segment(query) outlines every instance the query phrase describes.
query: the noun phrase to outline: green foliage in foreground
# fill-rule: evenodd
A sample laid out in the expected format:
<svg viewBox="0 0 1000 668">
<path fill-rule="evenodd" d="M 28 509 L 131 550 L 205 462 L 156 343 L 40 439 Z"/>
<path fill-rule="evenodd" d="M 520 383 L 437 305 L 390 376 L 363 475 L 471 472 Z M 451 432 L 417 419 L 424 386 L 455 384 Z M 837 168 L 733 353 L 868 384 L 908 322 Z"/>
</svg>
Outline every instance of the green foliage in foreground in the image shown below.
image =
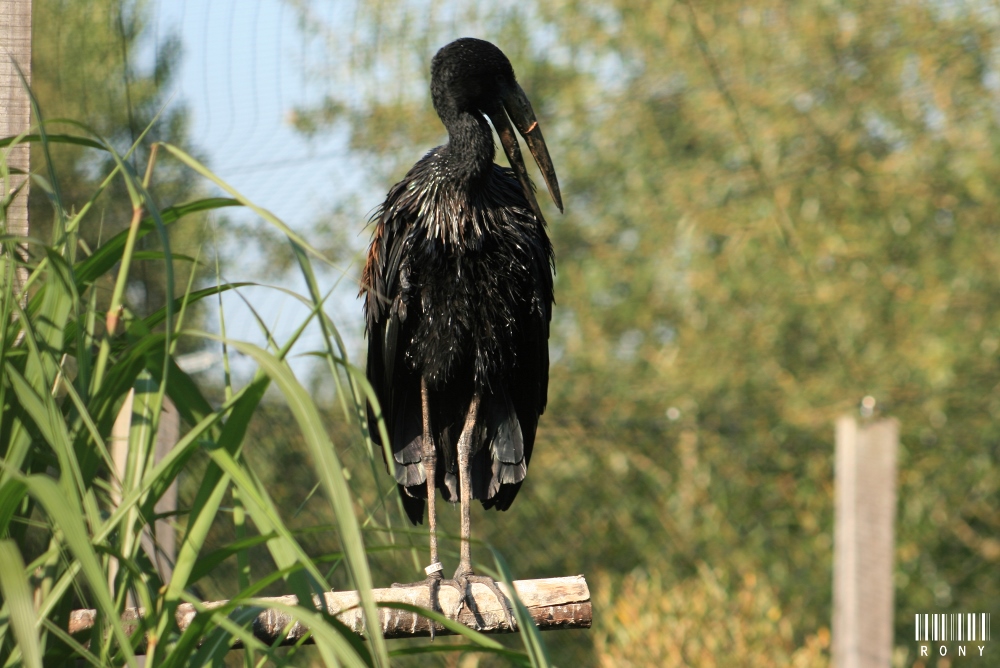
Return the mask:
<svg viewBox="0 0 1000 668">
<path fill-rule="evenodd" d="M 51 119 L 71 119 L 85 124 L 121 152 L 136 143 L 128 160 L 135 169 L 146 163 L 154 140 L 187 146 L 189 113 L 185 105 L 167 95 L 182 59 L 179 36 L 168 33 L 158 39 L 153 23 L 155 5 L 145 0 L 89 0 L 83 3 L 64 0 L 34 0 L 31 4 L 33 29 L 31 75 L 32 90 L 49 121 L 50 132 L 69 132 L 72 125 L 58 123 Z M 115 162 L 110 154 L 67 143 L 52 144 L 43 149 L 41 142 L 31 143 L 31 165 L 51 163 L 59 178 L 60 201 L 67 211 L 81 210 Z M 77 231 L 82 246 L 94 248 L 127 226 L 132 209 L 125 181 L 117 179 L 106 185 L 107 195 L 90 204 L 89 223 Z M 127 277 L 131 308 L 143 316 L 163 307 L 167 296 L 161 264 L 136 257 Z M 204 186 L 196 173 L 171 160 L 157 166 L 155 189 L 158 207 L 164 208 L 200 198 L 199 186 Z M 190 213 L 167 228 L 173 254 L 195 255 L 208 236 L 204 216 Z M 33 237 L 51 239 L 51 207 L 44 188 L 31 188 L 29 210 Z M 211 274 L 204 265 L 176 263 L 172 290 L 182 292 L 192 270 L 201 278 Z M 162 251 L 159 235 L 151 234 L 136 241 L 139 251 Z M 108 273 L 99 280 L 98 308 L 107 308 L 100 295 L 109 293 L 115 275 Z M 187 327 L 199 326 L 203 311 L 196 306 L 186 317 Z M 151 56 L 142 67 L 136 54 L 145 52 Z M 194 340 L 177 342 L 182 353 Z"/>
<path fill-rule="evenodd" d="M 285 357 L 308 323 L 318 321 L 326 347 L 317 353 L 339 385 L 345 422 L 360 431 L 367 384 L 348 362 L 334 325 L 326 318 L 309 257 L 319 255 L 272 215 L 253 206 L 185 152 L 170 144 L 155 144 L 144 175 L 100 138 L 40 135 L 43 148 L 55 142 L 83 142 L 110 155 L 113 166 L 88 202 L 73 213 L 65 209 L 53 174 L 34 183 L 48 195 L 54 214 L 51 241 L 13 237 L 0 228 L 0 534 L 0 666 L 64 665 L 77 658 L 93 666 L 136 665 L 136 651 L 144 644 L 148 665 L 165 666 L 219 664 L 234 641 L 243 642 L 245 665 L 289 664 L 294 653 L 263 645 L 246 627 L 262 587 L 280 579 L 283 591 L 306 601 L 330 588 L 325 572 L 330 561 L 338 562 L 349 586 L 359 589 L 366 618 L 377 616 L 361 522 L 372 517 L 349 490 L 346 472 L 312 399 L 292 374 Z M 185 328 L 193 302 L 239 287 L 229 284 L 172 295 L 174 263 L 198 261 L 171 255 L 167 228 L 193 213 L 242 203 L 285 235 L 309 288 L 308 296 L 295 295 L 311 312 L 290 340 L 264 348 L 225 338 L 224 345 L 254 359 L 260 370 L 242 389 L 226 385 L 224 399 L 213 405 L 173 360 L 179 340 L 217 341 L 219 337 Z M 291 510 L 277 506 L 264 483 L 267 464 L 251 465 L 242 453 L 247 428 L 266 391 L 273 386 L 284 397 L 310 462 L 314 480 L 329 505 L 336 542 L 334 554 L 309 554 L 283 519 Z M 391 655 L 376 623 L 363 643 L 308 605 L 286 610 L 311 629 L 319 659 L 326 665 L 387 666 Z M 194 466 L 199 476 L 189 505 L 168 519 L 178 527 L 178 550 L 171 580 L 163 582 L 142 541 L 157 517 L 155 506 L 171 484 Z M 165 273 L 166 307 L 141 318 L 122 299 L 139 238 L 158 235 L 163 254 L 142 253 Z M 208 199 L 160 210 L 149 190 L 158 157 L 214 183 L 233 197 Z M 263 542 L 275 568 L 256 581 L 241 567 L 227 607 L 206 610 L 196 595 L 200 580 L 213 575 L 214 565 L 231 556 L 246 564 L 249 546 Z M 78 248 L 81 230 L 92 224 L 91 211 L 116 179 L 129 195 L 131 226 L 88 253 Z M 154 440 L 168 397 L 185 423 L 176 446 L 161 461 L 154 458 Z M 112 426 L 130 392 L 132 405 L 125 473 L 119 477 L 109 449 Z M 206 549 L 206 539 L 226 500 L 232 504 L 235 539 Z M 66 632 L 71 610 L 96 608 L 94 629 L 71 638 Z M 535 632 L 526 632 L 527 653 L 502 652 L 525 664 L 545 665 Z M 138 629 L 129 629 L 119 621 L 124 607 L 141 605 L 147 613 Z M 180 633 L 173 613 L 185 601 L 199 612 L 188 630 Z M 502 651 L 495 641 L 469 631 L 464 650 Z M 97 283 L 112 285 L 109 310 L 98 310 Z M 21 242 L 33 245 L 38 262 L 23 263 L 14 250 Z M 263 541 L 240 541 L 251 525 Z M 25 288 L 16 279 L 22 270 L 28 276 Z"/>
</svg>

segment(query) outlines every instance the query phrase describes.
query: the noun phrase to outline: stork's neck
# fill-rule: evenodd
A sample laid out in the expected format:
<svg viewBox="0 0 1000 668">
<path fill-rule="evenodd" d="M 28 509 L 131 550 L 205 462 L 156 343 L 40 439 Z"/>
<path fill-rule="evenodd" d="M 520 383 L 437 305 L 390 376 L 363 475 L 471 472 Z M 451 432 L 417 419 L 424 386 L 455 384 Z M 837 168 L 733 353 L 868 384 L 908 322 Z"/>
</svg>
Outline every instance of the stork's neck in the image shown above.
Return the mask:
<svg viewBox="0 0 1000 668">
<path fill-rule="evenodd" d="M 490 125 L 482 114 L 463 111 L 441 118 L 449 133 L 449 141 L 444 150 L 451 175 L 467 186 L 491 175 L 495 153 L 495 147 Z"/>
</svg>

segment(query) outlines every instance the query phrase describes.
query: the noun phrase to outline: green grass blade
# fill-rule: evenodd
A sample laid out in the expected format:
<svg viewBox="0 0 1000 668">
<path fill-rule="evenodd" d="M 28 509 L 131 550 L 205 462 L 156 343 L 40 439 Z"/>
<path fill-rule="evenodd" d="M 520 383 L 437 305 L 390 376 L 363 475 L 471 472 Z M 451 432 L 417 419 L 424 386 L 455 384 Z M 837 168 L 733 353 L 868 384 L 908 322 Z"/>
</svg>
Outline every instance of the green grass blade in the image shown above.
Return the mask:
<svg viewBox="0 0 1000 668">
<path fill-rule="evenodd" d="M 179 147 L 164 143 L 162 146 L 179 160 L 193 170 L 208 179 L 227 192 L 243 205 L 252 210 L 269 223 L 277 228 L 292 241 L 298 244 L 310 254 L 328 264 L 330 263 L 322 254 L 286 225 L 271 212 L 257 206 L 209 170 L 206 166 Z"/>
<path fill-rule="evenodd" d="M 301 605 L 294 606 L 271 600 L 257 599 L 251 599 L 246 602 L 266 610 L 270 608 L 288 615 L 310 629 L 318 649 L 327 660 L 335 657 L 335 665 L 342 665 L 348 668 L 368 668 L 371 664 L 367 663 L 363 657 L 359 656 L 349 640 L 344 636 L 342 631 L 336 629 L 328 623 L 323 614 L 317 610 L 311 610 Z"/>
<path fill-rule="evenodd" d="M 99 612 L 109 625 L 127 664 L 132 667 L 137 665 L 131 645 L 118 618 L 118 614 L 109 591 L 105 574 L 86 532 L 87 528 L 80 520 L 82 510 L 73 496 L 66 495 L 51 479 L 40 475 L 34 475 L 24 479 L 29 492 L 41 505 L 52 520 L 62 531 L 67 545 L 79 563 L 81 571 L 87 580 Z"/>
<path fill-rule="evenodd" d="M 77 264 L 74 271 L 78 284 L 88 284 L 107 273 L 121 260 L 128 239 L 128 230 L 123 230 L 101 245 L 91 256 Z M 169 225 L 184 217 L 195 213 L 240 205 L 238 201 L 227 198 L 205 198 L 181 205 L 166 208 L 159 213 L 164 225 Z M 141 239 L 156 229 L 156 221 L 150 216 L 146 216 L 139 224 L 137 239 Z"/>
<path fill-rule="evenodd" d="M 77 145 L 106 151 L 107 149 L 105 144 L 87 138 L 74 135 L 56 134 L 45 134 L 45 141 L 52 143 L 59 143 Z M 0 138 L 0 148 L 9 146 L 14 143 L 38 142 L 42 142 L 42 135 L 38 134 L 28 134 L 15 137 L 10 137 Z"/>
<path fill-rule="evenodd" d="M 220 449 L 214 449 L 208 452 L 214 463 L 220 467 L 238 487 L 246 506 L 259 530 L 263 533 L 274 533 L 277 537 L 268 543 L 268 547 L 279 568 L 287 568 L 298 562 L 304 564 L 315 582 L 314 589 L 311 593 L 320 594 L 327 588 L 323 576 L 303 551 L 281 519 L 276 508 L 264 489 L 230 453 Z"/>
<path fill-rule="evenodd" d="M 373 586 L 361 535 L 343 468 L 310 395 L 297 381 L 289 368 L 272 355 L 252 344 L 241 342 L 229 342 L 233 347 L 254 359 L 282 391 L 297 422 L 316 465 L 317 470 L 338 521 L 338 532 L 353 581 L 359 592 L 366 618 L 372 622 L 366 625 L 378 665 L 388 666 L 388 657 L 381 631 L 372 591 Z"/>
<path fill-rule="evenodd" d="M 37 620 L 30 591 L 25 574 L 25 567 L 17 546 L 11 540 L 0 540 L 0 588 L 9 613 L 9 622 L 13 630 L 22 659 L 22 665 L 28 668 L 42 668 L 42 652 L 37 627 Z"/>
<path fill-rule="evenodd" d="M 97 668 L 105 668 L 98 657 L 91 652 L 66 631 L 48 619 L 42 619 L 41 624 L 47 632 L 53 634 L 62 642 L 72 649 L 77 657 L 81 658 Z"/>
<path fill-rule="evenodd" d="M 7 537 L 8 529 L 11 520 L 15 515 L 22 503 L 24 497 L 27 492 L 27 488 L 23 481 L 17 478 L 13 478 L 0 484 L 0 537 Z"/>
<path fill-rule="evenodd" d="M 440 613 L 407 603 L 390 601 L 382 601 L 378 605 L 383 608 L 397 609 L 417 614 L 442 624 L 445 628 L 474 642 L 477 646 L 488 650 L 509 651 L 499 642 Z M 521 656 L 527 658 L 524 654 L 515 653 Z"/>
<path fill-rule="evenodd" d="M 550 662 L 545 645 L 531 615 L 520 599 L 514 587 L 511 574 L 505 561 L 498 551 L 491 548 L 497 570 L 501 580 L 505 582 L 510 593 L 519 630 L 529 657 L 534 668 L 549 668 Z"/>
<path fill-rule="evenodd" d="M 194 291 L 184 297 L 177 298 L 174 302 L 173 308 L 176 312 L 182 305 L 196 302 L 207 297 L 224 293 L 228 291 L 244 287 L 257 287 L 259 284 L 252 282 L 241 282 L 237 283 L 228 283 Z M 165 320 L 167 312 L 167 307 L 162 307 L 143 319 L 145 326 L 150 329 L 155 328 Z"/>
<path fill-rule="evenodd" d="M 276 537 L 274 534 L 263 534 L 241 538 L 201 557 L 189 577 L 189 585 L 195 583 L 229 558 L 241 553 L 246 553 L 250 548 L 259 546 Z M 242 591 L 246 587 L 240 587 Z"/>
</svg>

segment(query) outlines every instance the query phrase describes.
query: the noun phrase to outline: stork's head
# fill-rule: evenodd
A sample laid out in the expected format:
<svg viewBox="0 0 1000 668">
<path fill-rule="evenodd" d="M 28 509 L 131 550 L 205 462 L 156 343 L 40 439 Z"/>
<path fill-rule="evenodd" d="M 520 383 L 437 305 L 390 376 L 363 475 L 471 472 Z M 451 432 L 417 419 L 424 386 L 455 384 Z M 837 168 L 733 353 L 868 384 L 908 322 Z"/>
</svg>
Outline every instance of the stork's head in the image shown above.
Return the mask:
<svg viewBox="0 0 1000 668">
<path fill-rule="evenodd" d="M 541 214 L 530 184 L 511 121 L 525 140 L 542 174 L 551 197 L 558 208 L 563 209 L 557 178 L 540 128 L 527 96 L 518 83 L 509 60 L 496 46 L 483 40 L 472 38 L 461 38 L 441 48 L 431 62 L 431 90 L 434 107 L 444 122 L 461 113 L 485 114 L 493 123 L 509 161 L 521 184 L 526 198 L 539 218 Z"/>
</svg>

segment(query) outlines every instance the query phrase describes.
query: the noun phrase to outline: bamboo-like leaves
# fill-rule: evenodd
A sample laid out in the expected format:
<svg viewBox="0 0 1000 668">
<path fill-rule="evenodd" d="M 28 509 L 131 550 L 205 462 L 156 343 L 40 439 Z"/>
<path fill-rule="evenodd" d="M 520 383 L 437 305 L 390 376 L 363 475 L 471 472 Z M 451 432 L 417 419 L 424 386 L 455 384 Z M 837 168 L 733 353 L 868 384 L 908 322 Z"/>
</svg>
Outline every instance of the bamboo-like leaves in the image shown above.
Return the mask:
<svg viewBox="0 0 1000 668">
<path fill-rule="evenodd" d="M 42 652 L 36 626 L 37 620 L 25 574 L 25 567 L 19 551 L 13 541 L 3 540 L 0 543 L 0 593 L 3 597 L 9 618 L 9 624 L 12 628 L 22 657 L 22 665 L 28 668 L 42 668 Z"/>
</svg>

